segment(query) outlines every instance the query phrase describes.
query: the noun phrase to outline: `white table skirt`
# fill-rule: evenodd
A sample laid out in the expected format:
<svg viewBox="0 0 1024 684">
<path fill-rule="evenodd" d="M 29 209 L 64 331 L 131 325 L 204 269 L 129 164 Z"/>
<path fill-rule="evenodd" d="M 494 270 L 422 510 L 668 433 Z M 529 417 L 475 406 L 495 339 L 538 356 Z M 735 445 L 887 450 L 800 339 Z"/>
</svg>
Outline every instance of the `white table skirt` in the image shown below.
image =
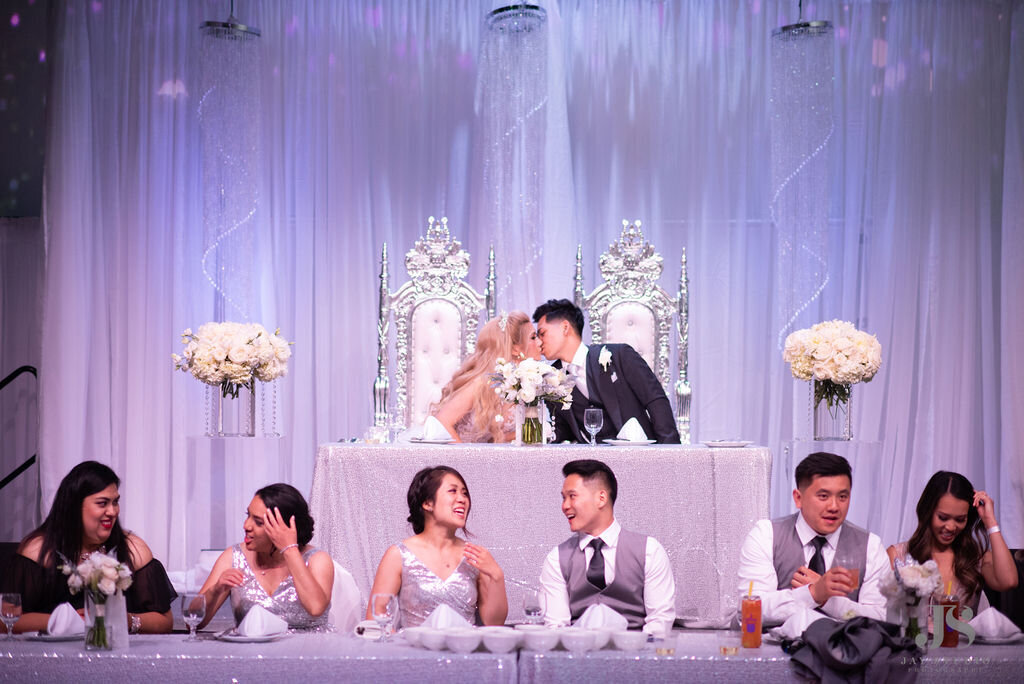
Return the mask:
<svg viewBox="0 0 1024 684">
<path fill-rule="evenodd" d="M 712 449 L 697 446 L 657 445 L 630 448 L 576 445 L 549 446 L 325 444 L 318 449 L 311 498 L 315 527 L 314 544 L 323 548 L 352 573 L 363 594 L 368 594 L 379 561 L 388 546 L 410 536 L 406 492 L 413 475 L 423 467 L 442 464 L 458 469 L 466 479 L 473 500 L 468 525 L 472 540 L 487 547 L 505 571 L 511 621 L 522 617 L 522 587 L 537 585 L 542 562 L 548 551 L 571 534 L 561 509 L 562 464 L 578 458 L 597 458 L 611 465 L 619 482 L 615 514 L 625 528 L 653 536 L 665 546 L 675 575 L 677 617 L 718 624 L 734 609 L 740 544 L 756 520 L 767 517 L 772 460 L 768 448 Z"/>
<path fill-rule="evenodd" d="M 475 681 L 514 684 L 517 680 L 517 653 L 503 654 L 434 652 L 408 646 L 402 641 L 384 644 L 333 634 L 293 634 L 272 642 L 239 644 L 212 640 L 185 643 L 185 635 L 133 635 L 128 651 L 88 652 L 83 649 L 82 641 L 44 643 L 19 637 L 13 642 L 0 641 L 0 681 L 101 683 L 134 682 L 226 682 L 405 681 L 428 682 Z"/>
</svg>

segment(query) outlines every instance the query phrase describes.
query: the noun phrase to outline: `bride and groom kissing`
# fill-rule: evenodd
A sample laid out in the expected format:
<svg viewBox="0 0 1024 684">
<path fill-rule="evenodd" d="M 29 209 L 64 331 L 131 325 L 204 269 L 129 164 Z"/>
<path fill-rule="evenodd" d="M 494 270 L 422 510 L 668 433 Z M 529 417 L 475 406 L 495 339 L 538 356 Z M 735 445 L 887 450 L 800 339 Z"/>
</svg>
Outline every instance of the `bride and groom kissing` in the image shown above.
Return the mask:
<svg viewBox="0 0 1024 684">
<path fill-rule="evenodd" d="M 647 437 L 659 443 L 679 443 L 680 439 L 670 403 L 659 381 L 642 357 L 630 345 L 608 343 L 592 347 L 582 343 L 583 312 L 568 299 L 552 299 L 537 307 L 532 318 L 536 331 L 525 313 L 514 311 L 488 321 L 480 331 L 475 351 L 465 361 L 442 392 L 441 400 L 433 407 L 432 414 L 458 442 L 508 442 L 513 436 L 512 407 L 502 401 L 491 387 L 490 378 L 498 359 L 547 358 L 557 369 L 570 364 L 576 366 L 577 378 L 570 408 L 554 404 L 549 407 L 554 419 L 555 442 L 589 442 L 583 428 L 586 408 L 599 408 L 603 414 L 602 427 L 595 437 L 599 440 L 616 437 L 624 425 L 633 417 Z"/>
</svg>

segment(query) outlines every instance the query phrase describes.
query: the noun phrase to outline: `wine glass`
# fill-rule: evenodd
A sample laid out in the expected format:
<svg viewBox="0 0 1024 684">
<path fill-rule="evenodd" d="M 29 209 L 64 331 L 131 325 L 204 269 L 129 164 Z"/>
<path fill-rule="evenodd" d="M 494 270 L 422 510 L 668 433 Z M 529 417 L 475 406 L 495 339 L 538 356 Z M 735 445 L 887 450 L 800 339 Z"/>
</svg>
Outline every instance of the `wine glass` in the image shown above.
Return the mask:
<svg viewBox="0 0 1024 684">
<path fill-rule="evenodd" d="M 189 636 L 184 640 L 190 642 L 199 640 L 196 635 L 196 628 L 200 622 L 204 619 L 206 610 L 206 595 L 201 594 L 185 594 L 181 600 L 181 607 L 183 620 L 189 626 Z"/>
<path fill-rule="evenodd" d="M 371 596 L 372 616 L 380 628 L 381 633 L 378 642 L 388 641 L 390 629 L 398 617 L 399 607 L 398 596 L 388 593 L 379 593 Z"/>
<path fill-rule="evenodd" d="M 7 635 L 6 640 L 13 640 L 13 626 L 18 620 L 22 613 L 22 602 L 20 593 L 4 593 L 0 595 L 0 618 L 7 628 Z"/>
<path fill-rule="evenodd" d="M 591 444 L 596 446 L 596 434 L 600 431 L 603 426 L 603 411 L 598 408 L 586 408 L 584 414 L 584 425 L 591 438 Z"/>
<path fill-rule="evenodd" d="M 526 624 L 539 624 L 543 619 L 543 609 L 540 591 L 534 588 L 525 588 L 523 594 L 523 608 Z"/>
</svg>

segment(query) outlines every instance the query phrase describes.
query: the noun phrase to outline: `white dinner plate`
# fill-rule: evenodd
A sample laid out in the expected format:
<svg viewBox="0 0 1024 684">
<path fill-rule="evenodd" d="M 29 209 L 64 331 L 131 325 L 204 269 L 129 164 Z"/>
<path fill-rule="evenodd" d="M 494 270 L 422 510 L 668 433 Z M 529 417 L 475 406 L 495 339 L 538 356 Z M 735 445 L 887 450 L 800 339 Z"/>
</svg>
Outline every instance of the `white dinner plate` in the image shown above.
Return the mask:
<svg viewBox="0 0 1024 684">
<path fill-rule="evenodd" d="M 284 633 L 278 633 L 276 634 L 257 636 L 247 636 L 235 634 L 224 634 L 216 636 L 216 639 L 228 642 L 239 643 L 260 643 L 273 641 L 287 635 Z"/>
<path fill-rule="evenodd" d="M 980 636 L 976 637 L 975 643 L 993 645 L 1014 644 L 1024 639 L 1024 633 L 1019 633 L 1010 637 L 998 637 L 988 638 Z"/>
<path fill-rule="evenodd" d="M 84 641 L 85 633 L 77 634 L 53 635 L 45 633 L 26 634 L 26 639 L 32 641 L 55 642 L 78 641 Z"/>
<path fill-rule="evenodd" d="M 411 437 L 409 441 L 414 443 L 431 444 L 449 444 L 454 442 L 454 439 L 451 438 L 429 439 L 421 437 Z"/>
<path fill-rule="evenodd" d="M 752 444 L 752 441 L 739 441 L 719 440 L 703 441 L 702 444 L 711 448 L 738 448 L 745 447 Z"/>
<path fill-rule="evenodd" d="M 614 439 L 606 439 L 602 441 L 607 444 L 621 446 L 632 446 L 647 445 L 655 443 L 657 440 L 646 439 L 648 440 L 636 440 Z"/>
</svg>

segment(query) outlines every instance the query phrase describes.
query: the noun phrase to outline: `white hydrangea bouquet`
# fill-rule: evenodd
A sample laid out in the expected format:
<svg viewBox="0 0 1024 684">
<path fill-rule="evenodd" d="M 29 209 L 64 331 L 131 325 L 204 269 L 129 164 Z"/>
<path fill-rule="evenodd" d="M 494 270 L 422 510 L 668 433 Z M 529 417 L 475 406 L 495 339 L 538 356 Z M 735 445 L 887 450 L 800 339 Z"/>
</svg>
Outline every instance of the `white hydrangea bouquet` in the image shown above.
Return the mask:
<svg viewBox="0 0 1024 684">
<path fill-rule="evenodd" d="M 887 620 L 904 628 L 907 637 L 913 638 L 927 628 L 927 615 L 928 601 L 921 602 L 934 594 L 941 584 L 941 576 L 936 562 L 930 559 L 921 565 L 909 555 L 895 560 L 893 572 L 884 574 L 879 586 L 881 592 L 887 599 Z"/>
<path fill-rule="evenodd" d="M 570 408 L 572 400 L 572 391 L 575 386 L 577 376 L 574 367 L 556 368 L 548 364 L 528 357 L 515 364 L 499 357 L 495 366 L 495 372 L 491 377 L 492 385 L 503 400 L 516 406 L 516 443 L 535 444 L 546 442 L 553 431 L 548 421 L 542 420 L 541 413 L 548 401 L 560 403 L 563 408 Z"/>
<path fill-rule="evenodd" d="M 85 638 L 85 645 L 101 649 L 110 649 L 105 618 L 105 607 L 108 598 L 119 592 L 124 593 L 133 582 L 131 569 L 114 557 L 96 550 L 76 566 L 61 554 L 64 563 L 58 568 L 68 577 L 67 582 L 71 595 L 84 591 L 93 604 L 95 613 L 92 625 L 88 626 Z"/>
<path fill-rule="evenodd" d="M 240 387 L 252 389 L 254 380 L 269 382 L 286 374 L 288 360 L 291 354 L 290 343 L 280 336 L 280 329 L 271 334 L 261 324 L 229 322 L 212 322 L 202 325 L 195 334 L 188 328 L 182 333 L 183 355 L 172 354 L 176 369 L 191 373 L 197 379 L 209 385 L 220 386 L 223 396 L 237 398 Z"/>
<path fill-rule="evenodd" d="M 814 401 L 815 408 L 824 398 L 829 408 L 849 400 L 850 385 L 871 380 L 879 369 L 882 361 L 880 344 L 875 336 L 857 330 L 851 322 L 833 320 L 816 324 L 810 328 L 795 331 L 786 338 L 783 356 L 784 361 L 790 363 L 792 375 L 799 380 L 815 380 Z"/>
</svg>

